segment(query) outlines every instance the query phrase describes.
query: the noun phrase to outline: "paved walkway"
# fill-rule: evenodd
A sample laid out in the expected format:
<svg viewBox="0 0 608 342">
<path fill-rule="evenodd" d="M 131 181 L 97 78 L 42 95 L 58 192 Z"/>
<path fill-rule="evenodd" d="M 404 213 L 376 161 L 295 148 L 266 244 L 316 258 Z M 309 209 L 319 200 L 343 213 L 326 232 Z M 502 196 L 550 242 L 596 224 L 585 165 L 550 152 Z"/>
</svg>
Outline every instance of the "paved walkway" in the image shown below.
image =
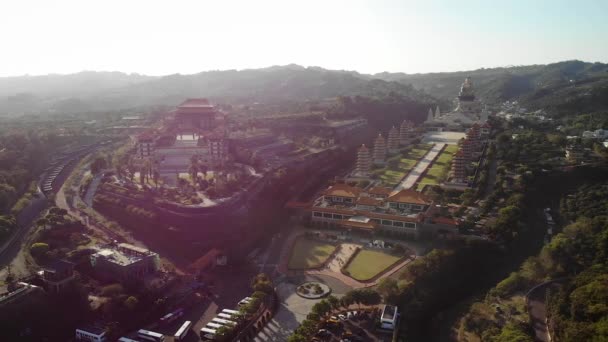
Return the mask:
<svg viewBox="0 0 608 342">
<path fill-rule="evenodd" d="M 445 145 L 446 144 L 435 144 L 430 150 L 416 165 L 400 183 L 395 188 L 392 193 L 396 193 L 404 189 L 409 189 L 413 187 L 420 177 L 431 164 L 432 162 L 437 156 Z"/>
</svg>

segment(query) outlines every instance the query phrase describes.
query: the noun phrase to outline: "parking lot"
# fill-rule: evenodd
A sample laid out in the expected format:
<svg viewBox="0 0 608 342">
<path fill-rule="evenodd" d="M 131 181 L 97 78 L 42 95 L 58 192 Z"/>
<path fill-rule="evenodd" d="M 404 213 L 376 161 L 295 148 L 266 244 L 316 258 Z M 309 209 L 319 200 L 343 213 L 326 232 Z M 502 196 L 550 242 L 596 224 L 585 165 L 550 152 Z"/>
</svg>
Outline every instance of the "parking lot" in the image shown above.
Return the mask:
<svg viewBox="0 0 608 342">
<path fill-rule="evenodd" d="M 357 310 L 349 310 L 333 316 L 328 320 L 321 324 L 321 328 L 317 333 L 313 340 L 320 341 L 341 341 L 345 342 L 350 341 L 355 342 L 362 341 L 383 342 L 392 340 L 392 331 L 386 331 L 377 329 L 377 323 L 380 314 L 379 310 L 367 310 L 363 311 Z"/>
</svg>

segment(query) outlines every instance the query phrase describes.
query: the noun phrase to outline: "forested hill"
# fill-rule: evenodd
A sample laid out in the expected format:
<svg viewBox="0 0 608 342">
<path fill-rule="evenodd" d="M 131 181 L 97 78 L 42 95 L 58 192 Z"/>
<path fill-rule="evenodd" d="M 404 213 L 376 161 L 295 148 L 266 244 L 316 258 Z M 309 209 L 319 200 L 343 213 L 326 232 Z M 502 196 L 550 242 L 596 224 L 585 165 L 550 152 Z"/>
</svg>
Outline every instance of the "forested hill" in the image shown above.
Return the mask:
<svg viewBox="0 0 608 342">
<path fill-rule="evenodd" d="M 552 64 L 483 69 L 468 71 L 421 74 L 381 73 L 373 76 L 377 78 L 409 84 L 439 98 L 454 98 L 458 93 L 460 85 L 465 77 L 472 77 L 478 95 L 487 103 L 498 103 L 508 100 L 519 100 L 526 105 L 535 108 L 553 109 L 558 113 L 564 113 L 576 111 L 590 112 L 608 109 L 608 64 L 577 61 L 566 61 Z"/>
<path fill-rule="evenodd" d="M 297 65 L 288 65 L 261 69 L 212 71 L 189 75 L 174 75 L 150 78 L 137 75 L 116 74 L 116 81 L 112 84 L 108 81 L 109 73 L 87 73 L 87 84 L 99 84 L 87 90 L 74 88 L 87 88 L 81 79 L 73 75 L 55 76 L 51 80 L 47 78 L 35 78 L 20 80 L 16 78 L 4 79 L 0 78 L 0 113 L 10 113 L 33 112 L 48 109 L 63 112 L 71 112 L 118 109 L 157 104 L 175 105 L 187 97 L 207 97 L 216 102 L 245 103 L 259 102 L 264 103 L 299 102 L 345 96 L 385 97 L 389 95 L 418 100 L 424 102 L 434 103 L 435 99 L 407 84 L 376 79 L 355 72 L 328 70 L 316 67 L 305 68 Z M 60 89 L 52 89 L 63 76 Z"/>
</svg>

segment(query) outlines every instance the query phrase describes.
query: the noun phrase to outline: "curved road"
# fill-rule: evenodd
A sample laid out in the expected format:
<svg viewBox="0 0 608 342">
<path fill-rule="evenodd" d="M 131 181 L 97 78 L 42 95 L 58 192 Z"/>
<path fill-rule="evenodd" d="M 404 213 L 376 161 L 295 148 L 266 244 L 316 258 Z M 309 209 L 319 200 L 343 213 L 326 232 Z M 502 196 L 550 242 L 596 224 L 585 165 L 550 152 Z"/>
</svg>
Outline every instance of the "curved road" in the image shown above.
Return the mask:
<svg viewBox="0 0 608 342">
<path fill-rule="evenodd" d="M 547 325 L 547 318 L 546 297 L 548 289 L 553 289 L 555 290 L 559 288 L 559 283 L 565 279 L 557 279 L 542 284 L 532 289 L 527 296 L 527 307 L 530 318 L 530 322 L 535 332 L 535 336 L 537 341 L 547 342 L 551 341 Z"/>
</svg>

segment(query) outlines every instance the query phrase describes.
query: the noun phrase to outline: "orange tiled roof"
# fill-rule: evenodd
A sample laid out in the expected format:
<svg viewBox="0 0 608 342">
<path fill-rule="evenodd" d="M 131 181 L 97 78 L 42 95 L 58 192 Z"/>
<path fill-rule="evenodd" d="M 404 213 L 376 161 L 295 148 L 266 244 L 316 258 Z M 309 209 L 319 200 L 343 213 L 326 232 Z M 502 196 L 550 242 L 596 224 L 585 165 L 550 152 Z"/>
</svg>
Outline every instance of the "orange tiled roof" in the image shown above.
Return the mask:
<svg viewBox="0 0 608 342">
<path fill-rule="evenodd" d="M 430 202 L 420 193 L 414 190 L 408 189 L 404 189 L 386 199 L 391 202 L 408 203 L 418 204 L 425 205 L 430 204 Z"/>
<path fill-rule="evenodd" d="M 378 195 L 389 196 L 392 191 L 392 189 L 385 187 L 372 187 L 371 189 L 367 191 L 369 194 Z"/>
<path fill-rule="evenodd" d="M 382 201 L 374 198 L 369 197 L 365 197 L 361 196 L 363 197 L 359 197 L 356 202 L 358 204 L 372 206 L 377 206 L 381 205 Z"/>
<path fill-rule="evenodd" d="M 327 196 L 332 196 L 347 197 L 354 198 L 358 197 L 362 189 L 357 187 L 350 186 L 346 184 L 336 184 L 325 190 L 324 195 Z"/>
</svg>

